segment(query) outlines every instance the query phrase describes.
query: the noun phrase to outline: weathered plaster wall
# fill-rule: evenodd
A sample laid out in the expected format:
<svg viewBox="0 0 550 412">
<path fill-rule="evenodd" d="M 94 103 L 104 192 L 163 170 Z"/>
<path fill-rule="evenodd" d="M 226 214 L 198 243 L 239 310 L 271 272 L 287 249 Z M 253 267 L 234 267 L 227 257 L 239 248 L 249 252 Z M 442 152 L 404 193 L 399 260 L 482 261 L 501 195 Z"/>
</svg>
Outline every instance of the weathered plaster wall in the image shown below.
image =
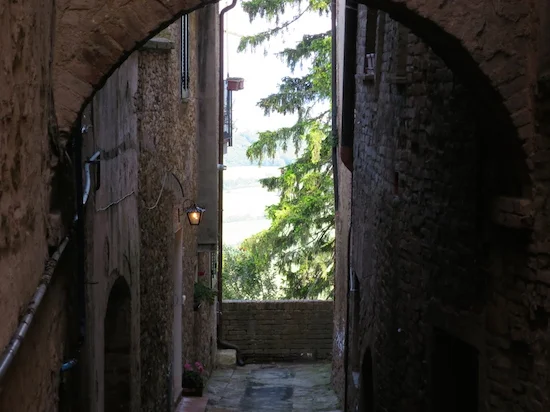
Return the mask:
<svg viewBox="0 0 550 412">
<path fill-rule="evenodd" d="M 520 148 L 510 143 L 515 138 L 513 130 L 502 129 L 505 120 L 491 117 L 491 110 L 479 104 L 478 90 L 467 89 L 428 47 L 412 34 L 406 35 L 407 72 L 406 83 L 396 81 L 400 36 L 399 25 L 384 16 L 385 25 L 380 72 L 374 79 L 359 78 L 357 82 L 357 114 L 352 215 L 352 271 L 360 280 L 359 324 L 350 337 L 358 346 L 357 358 L 349 361 L 359 373 L 365 354 L 372 352 L 374 398 L 378 409 L 397 410 L 428 410 L 433 404 L 432 384 L 445 376 L 433 375 L 434 328 L 439 328 L 467 343 L 479 353 L 479 410 L 538 410 L 547 403 L 547 368 L 546 351 L 534 342 L 548 330 L 547 317 L 534 312 L 543 312 L 541 296 L 546 296 L 546 287 L 528 282 L 529 212 L 531 190 Z M 357 73 L 363 73 L 366 9 L 360 8 Z M 368 390 L 364 386 L 358 391 L 351 387 L 352 405 Z M 499 211 L 505 211 L 502 215 L 491 212 L 495 200 Z M 370 377 L 363 375 L 361 385 L 368 384 Z"/>
<path fill-rule="evenodd" d="M 0 411 L 34 411 L 57 412 L 58 408 L 60 384 L 62 379 L 60 369 L 64 359 L 64 349 L 67 327 L 67 311 L 71 309 L 66 300 L 67 278 L 74 268 L 75 262 L 69 255 L 75 253 L 74 246 L 70 245 L 67 249 L 67 254 L 59 265 L 54 278 L 44 299 L 23 344 L 9 370 L 0 384 Z"/>
<path fill-rule="evenodd" d="M 197 65 L 200 75 L 197 80 L 197 88 L 198 110 L 197 115 L 198 151 L 199 184 L 197 198 L 197 203 L 207 211 L 199 228 L 199 243 L 201 249 L 215 252 L 218 239 L 218 180 L 219 172 L 217 168 L 218 161 L 219 109 L 219 31 L 218 4 L 197 11 L 197 25 L 203 29 L 197 32 L 197 51 L 201 57 Z"/>
<path fill-rule="evenodd" d="M 122 275 L 130 289 L 131 305 L 131 389 L 132 409 L 137 410 L 140 404 L 139 369 L 140 281 L 140 235 L 138 223 L 138 143 L 135 99 L 138 85 L 138 55 L 133 55 L 111 76 L 105 85 L 96 95 L 90 107 L 82 121 L 83 125 L 94 125 L 83 136 L 83 157 L 88 158 L 100 150 L 99 180 L 97 175 L 98 165 L 91 165 L 91 193 L 85 209 L 87 240 L 86 256 L 87 274 L 86 296 L 87 302 L 86 349 L 88 369 L 88 390 L 83 393 L 83 403 L 89 406 L 91 411 L 104 411 L 105 385 L 104 379 L 105 363 L 104 352 L 105 328 L 107 305 L 113 284 Z"/>
<path fill-rule="evenodd" d="M 72 174 L 68 171 L 66 157 L 60 158 L 62 146 L 56 133 L 54 111 L 52 99 L 51 62 L 53 50 L 52 32 L 55 25 L 54 3 L 32 1 L 24 3 L 4 2 L 0 8 L 0 68 L 2 80 L 0 86 L 0 353 L 9 342 L 25 309 L 37 286 L 48 255 L 48 246 L 56 246 L 63 233 L 61 214 L 67 217 L 71 210 Z M 22 346 L 5 378 L 0 383 L 0 410 L 56 411 L 60 378 L 59 369 L 62 361 L 66 327 L 66 310 L 65 289 L 75 261 L 64 259 L 55 274 L 53 281 Z M 60 181 L 64 187 L 52 201 L 50 197 L 51 187 L 60 188 Z M 73 253 L 72 243 L 66 253 Z"/>
<path fill-rule="evenodd" d="M 293 301 L 224 301 L 222 307 L 224 314 L 224 335 L 228 341 L 238 346 L 247 361 L 258 362 L 306 360 L 319 360 L 330 359 L 332 346 L 333 301 L 325 301 L 291 300 Z"/>
<path fill-rule="evenodd" d="M 338 190 L 337 209 L 335 215 L 336 239 L 334 285 L 334 314 L 333 337 L 332 370 L 332 384 L 341 400 L 344 395 L 344 362 L 347 309 L 346 305 L 349 273 L 348 264 L 348 243 L 351 215 L 351 181 L 352 177 L 351 172 L 347 169 L 338 155 L 337 163 L 338 178 Z M 339 29 L 335 38 L 336 43 L 337 57 L 333 63 L 336 67 L 337 82 L 336 91 L 343 90 L 344 29 L 345 25 L 344 13 L 345 7 L 345 0 L 338 0 L 337 25 Z M 340 146 L 342 139 L 341 133 L 342 127 L 342 93 L 337 92 L 335 98 L 337 105 L 337 129 Z"/>
</svg>

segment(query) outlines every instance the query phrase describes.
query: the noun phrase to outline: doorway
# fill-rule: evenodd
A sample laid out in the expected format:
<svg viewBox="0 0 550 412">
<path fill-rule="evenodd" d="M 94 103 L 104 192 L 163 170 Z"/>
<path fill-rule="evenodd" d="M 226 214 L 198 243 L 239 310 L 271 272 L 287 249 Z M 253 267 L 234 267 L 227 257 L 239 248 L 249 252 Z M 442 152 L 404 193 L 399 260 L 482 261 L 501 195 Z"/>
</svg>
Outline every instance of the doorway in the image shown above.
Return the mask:
<svg viewBox="0 0 550 412">
<path fill-rule="evenodd" d="M 479 380 L 478 371 L 478 351 L 474 347 L 439 329 L 434 328 L 434 346 L 432 358 L 432 411 L 461 412 L 474 412 L 478 410 L 478 384 Z"/>
<path fill-rule="evenodd" d="M 131 395 L 130 380 L 131 363 L 130 359 L 131 337 L 131 299 L 130 290 L 127 283 L 123 277 L 119 277 L 113 286 L 109 298 L 104 323 L 104 386 L 105 390 L 104 407 L 104 412 L 130 412 Z"/>
<path fill-rule="evenodd" d="M 364 356 L 361 370 L 360 399 L 360 404 L 359 411 L 364 412 L 370 412 L 374 411 L 374 387 L 373 370 L 372 355 L 370 349 L 367 350 Z"/>
</svg>

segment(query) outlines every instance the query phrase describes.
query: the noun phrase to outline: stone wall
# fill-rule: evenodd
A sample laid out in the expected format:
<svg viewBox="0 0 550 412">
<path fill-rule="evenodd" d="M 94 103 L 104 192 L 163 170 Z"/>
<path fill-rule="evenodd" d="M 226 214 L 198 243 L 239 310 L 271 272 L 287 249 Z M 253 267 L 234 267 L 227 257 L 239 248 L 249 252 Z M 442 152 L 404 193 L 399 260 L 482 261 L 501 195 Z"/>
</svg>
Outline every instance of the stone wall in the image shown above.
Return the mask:
<svg viewBox="0 0 550 412">
<path fill-rule="evenodd" d="M 66 153 L 65 141 L 57 134 L 52 94 L 51 61 L 54 51 L 52 35 L 55 29 L 55 6 L 53 2 L 31 1 L 24 4 L 2 3 L 0 14 L 0 64 L 2 71 L 0 86 L 0 354 L 8 344 L 25 310 L 37 287 L 50 251 L 60 243 L 65 233 L 63 226 L 73 212 L 71 152 Z M 66 291 L 75 263 L 70 257 L 74 250 L 72 242 L 67 249 L 23 343 L 7 374 L 0 382 L 0 411 L 25 410 L 55 411 L 59 400 L 60 368 L 63 360 L 67 325 L 68 302 Z M 51 197 L 52 189 L 56 195 Z"/>
<path fill-rule="evenodd" d="M 350 337 L 350 369 L 360 377 L 357 388 L 350 383 L 350 404 L 366 408 L 374 402 L 379 410 L 512 410 L 516 408 L 533 411 L 548 399 L 530 395 L 529 384 L 547 386 L 547 356 L 533 344 L 535 336 L 543 336 L 549 324 L 537 300 L 540 295 L 546 296 L 545 288 L 529 284 L 521 273 L 527 266 L 530 224 L 517 224 L 520 219 L 501 217 L 500 212 L 528 216 L 522 209 L 529 201 L 531 187 L 515 132 L 507 119 L 493 117 L 495 112 L 481 104 L 480 90 L 470 89 L 417 37 L 382 13 L 378 19 L 376 68 L 374 76 L 364 76 L 364 60 L 366 8 L 360 7 L 359 18 L 354 176 L 353 183 L 351 270 L 359 282 L 351 303 L 356 321 Z M 471 369 L 462 370 L 466 363 L 441 368 L 441 354 L 451 350 L 442 359 L 454 359 L 471 354 Z M 541 321 L 535 326 L 528 313 L 538 306 Z M 500 214 L 491 213 L 496 200 Z M 442 406 L 441 393 L 446 395 L 446 406 Z M 460 409 L 460 402 L 470 402 L 468 407 Z M 524 294 L 535 291 L 530 298 Z"/>
<path fill-rule="evenodd" d="M 173 49 L 145 48 L 140 51 L 139 76 L 140 80 L 139 113 L 140 159 L 141 294 L 142 411 L 165 410 L 167 406 L 168 380 L 176 370 L 172 364 L 173 336 L 173 301 L 182 305 L 182 353 L 180 363 L 200 361 L 209 369 L 213 366 L 215 339 L 215 314 L 205 308 L 196 313 L 193 309 L 193 287 L 198 271 L 197 237 L 199 228 L 189 225 L 184 210 L 197 200 L 198 188 L 198 108 L 204 104 L 198 86 L 203 58 L 198 53 L 198 15 L 204 11 L 189 14 L 189 71 L 190 85 L 188 95 L 182 98 L 181 89 L 181 19 L 162 33 L 162 38 L 171 42 Z M 174 275 L 174 232 L 181 229 L 183 249 L 182 278 L 182 296 L 178 295 Z M 174 228 L 174 207 L 179 207 L 181 215 L 178 229 Z M 171 391 L 174 398 L 179 394 L 180 385 L 176 384 Z M 215 210 L 209 209 L 210 218 L 215 219 Z M 164 192 L 157 203 L 164 184 Z M 216 50 L 210 46 L 210 52 Z M 210 150 L 217 150 L 215 145 Z"/>
<path fill-rule="evenodd" d="M 308 360 L 330 359 L 332 344 L 333 314 L 333 301 L 308 301 L 294 300 L 292 301 L 224 301 L 222 307 L 224 319 L 224 339 L 240 348 L 245 358 L 249 362 Z"/>
<path fill-rule="evenodd" d="M 142 411 L 168 410 L 170 392 L 170 383 L 172 373 L 173 321 L 174 294 L 175 282 L 172 271 L 174 248 L 174 207 L 187 199 L 194 199 L 197 193 L 196 180 L 197 172 L 196 99 L 194 95 L 196 88 L 196 49 L 194 37 L 190 39 L 192 53 L 190 57 L 191 77 L 190 97 L 182 101 L 181 88 L 179 33 L 182 29 L 178 21 L 161 35 L 172 43 L 172 49 L 145 48 L 140 51 L 139 62 L 140 93 L 138 106 L 140 150 L 140 170 L 139 175 L 140 195 L 141 261 L 141 315 Z M 183 359 L 193 352 L 190 336 L 194 321 L 193 310 L 193 283 L 197 269 L 196 228 L 189 225 L 184 214 L 182 223 L 183 247 L 183 295 L 187 296 L 183 305 Z M 195 27 L 195 14 L 191 14 L 189 18 L 192 35 Z"/>
<path fill-rule="evenodd" d="M 180 26 L 178 22 L 161 33 L 128 59 L 109 79 L 106 84 L 96 95 L 91 106 L 84 112 L 83 125 L 93 124 L 84 137 L 84 155 L 88 157 L 98 150 L 102 153 L 100 164 L 91 166 L 92 189 L 86 211 L 88 282 L 87 363 L 89 367 L 89 387 L 81 400 L 93 410 L 100 410 L 118 389 L 109 386 L 114 372 L 105 365 L 104 344 L 118 328 L 104 329 L 104 324 L 117 323 L 105 315 L 112 285 L 118 277 L 124 277 L 130 288 L 131 315 L 126 317 L 131 334 L 129 352 L 131 371 L 125 377 L 131 379 L 123 388 L 130 387 L 132 410 L 166 410 L 178 398 L 181 388 L 180 376 L 183 363 L 199 356 L 208 368 L 212 365 L 215 325 L 214 312 L 193 312 L 193 286 L 197 271 L 197 228 L 189 225 L 183 207 L 197 197 L 197 128 L 196 111 L 199 101 L 196 91 L 199 64 L 196 49 L 196 18 L 193 13 L 190 17 L 190 94 L 183 100 L 180 89 Z M 118 315 L 117 311 L 111 311 L 109 317 Z M 195 330 L 202 331 L 198 340 Z"/>
</svg>

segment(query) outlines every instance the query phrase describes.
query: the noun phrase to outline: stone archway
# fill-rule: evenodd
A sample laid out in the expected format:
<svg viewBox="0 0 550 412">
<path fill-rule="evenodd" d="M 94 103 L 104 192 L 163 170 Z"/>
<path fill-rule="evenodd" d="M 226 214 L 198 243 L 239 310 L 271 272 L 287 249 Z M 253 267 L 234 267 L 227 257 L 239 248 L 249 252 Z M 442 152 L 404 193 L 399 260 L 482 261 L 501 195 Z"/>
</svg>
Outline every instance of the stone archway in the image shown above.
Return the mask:
<svg viewBox="0 0 550 412">
<path fill-rule="evenodd" d="M 467 0 L 459 2 L 443 2 L 436 0 L 360 0 L 359 3 L 387 12 L 391 18 L 406 26 L 415 34 L 430 46 L 452 71 L 461 77 L 462 81 L 473 89 L 478 89 L 478 93 L 489 102 L 502 103 L 516 129 L 521 129 L 522 138 L 529 137 L 532 133 L 532 117 L 527 120 L 525 110 L 530 108 L 530 88 L 532 84 L 528 71 L 528 61 L 530 50 L 530 43 L 537 34 L 531 20 L 537 11 L 526 3 L 507 6 L 499 2 L 481 2 L 474 0 Z M 495 107 L 494 110 L 502 117 L 502 107 Z M 509 30 L 512 21 L 514 30 Z"/>
<path fill-rule="evenodd" d="M 131 408 L 131 305 L 130 290 L 126 281 L 123 277 L 119 277 L 115 282 L 111 290 L 108 301 L 104 324 L 104 412 L 129 412 Z"/>
<path fill-rule="evenodd" d="M 490 152 L 499 164 L 499 173 L 508 186 L 501 191 L 503 195 L 530 198 L 531 182 L 530 174 L 533 165 L 525 160 L 532 154 L 535 145 L 534 114 L 532 107 L 534 77 L 529 75 L 528 62 L 531 53 L 530 42 L 537 34 L 530 18 L 536 10 L 524 5 L 501 10 L 501 6 L 492 4 L 479 4 L 475 1 L 467 1 L 457 5 L 451 2 L 402 0 L 358 0 L 345 3 L 364 5 L 371 10 L 379 10 L 407 28 L 433 50 L 459 80 L 474 95 L 480 109 L 477 121 L 491 126 L 487 134 L 494 137 L 485 140 L 483 150 Z M 518 29 L 511 34 L 509 29 L 510 21 L 514 21 L 514 27 Z M 345 141 L 342 146 L 350 146 Z M 344 98 L 344 110 L 347 105 Z"/>
<path fill-rule="evenodd" d="M 386 11 L 396 20 L 400 21 L 429 43 L 450 66 L 463 66 L 464 71 L 472 74 L 472 68 L 478 66 L 503 99 L 510 114 L 517 115 L 513 120 L 516 127 L 524 127 L 523 133 L 528 133 L 524 118 L 518 114 L 529 105 L 529 85 L 527 69 L 527 55 L 531 37 L 532 11 L 529 5 L 522 3 L 510 8 L 499 4 L 469 0 L 461 2 L 442 2 L 438 0 L 362 0 L 361 3 Z M 155 0 L 133 0 L 123 3 L 105 0 L 84 6 L 77 0 L 65 0 L 57 5 L 57 14 L 54 80 L 54 91 L 58 121 L 61 130 L 67 131 L 72 126 L 83 106 L 111 73 L 141 44 L 184 13 L 217 1 L 183 0 L 172 0 L 160 2 Z M 510 33 L 509 22 L 514 21 L 514 32 Z"/>
<path fill-rule="evenodd" d="M 56 35 L 54 66 L 54 96 L 59 129 L 64 133 L 70 130 L 84 106 L 102 86 L 111 74 L 137 49 L 156 34 L 179 18 L 183 14 L 220 1 L 182 0 L 157 1 L 153 0 L 133 0 L 125 2 L 103 0 L 90 4 L 76 0 L 65 0 L 57 4 Z"/>
</svg>

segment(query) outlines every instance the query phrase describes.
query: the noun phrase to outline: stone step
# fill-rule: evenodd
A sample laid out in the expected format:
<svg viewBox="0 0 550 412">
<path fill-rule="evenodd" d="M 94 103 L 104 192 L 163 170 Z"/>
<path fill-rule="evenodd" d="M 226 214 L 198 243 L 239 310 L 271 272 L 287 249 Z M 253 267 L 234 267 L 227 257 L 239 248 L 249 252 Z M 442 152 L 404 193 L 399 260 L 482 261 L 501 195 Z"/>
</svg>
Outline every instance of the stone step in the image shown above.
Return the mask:
<svg viewBox="0 0 550 412">
<path fill-rule="evenodd" d="M 232 349 L 221 349 L 217 351 L 216 367 L 219 368 L 233 367 L 236 363 L 236 350 Z"/>
</svg>

